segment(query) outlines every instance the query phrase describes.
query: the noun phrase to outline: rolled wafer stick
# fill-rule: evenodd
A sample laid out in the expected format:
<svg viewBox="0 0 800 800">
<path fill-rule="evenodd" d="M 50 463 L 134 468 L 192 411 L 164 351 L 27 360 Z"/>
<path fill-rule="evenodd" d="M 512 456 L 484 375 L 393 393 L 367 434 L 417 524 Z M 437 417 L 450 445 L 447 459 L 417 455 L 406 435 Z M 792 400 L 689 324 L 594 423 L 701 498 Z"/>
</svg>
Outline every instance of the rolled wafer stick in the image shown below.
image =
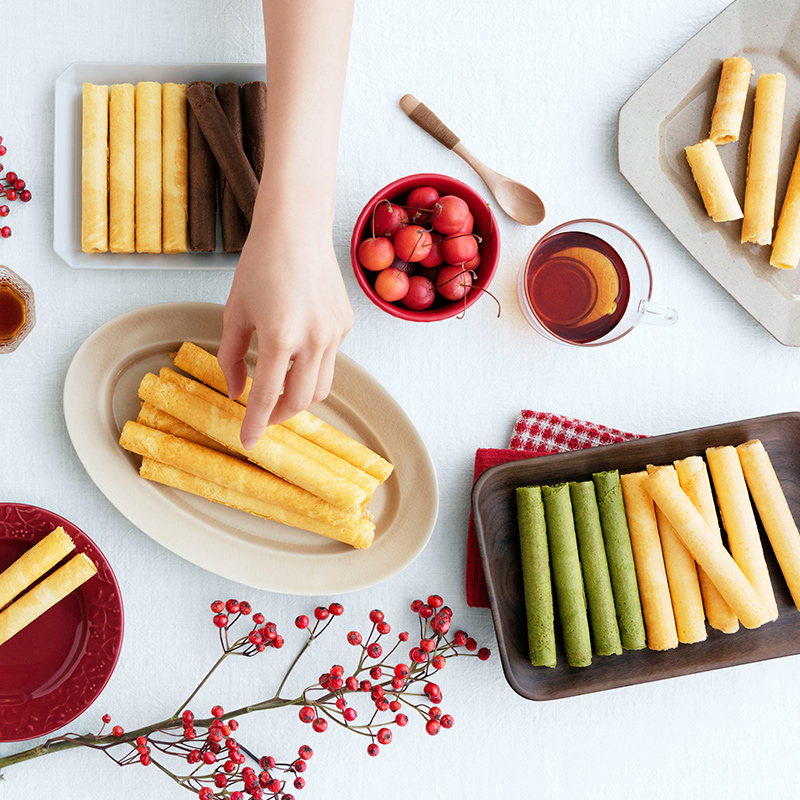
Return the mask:
<svg viewBox="0 0 800 800">
<path fill-rule="evenodd" d="M 159 431 L 167 433 L 237 458 L 242 458 L 239 454 L 234 453 L 224 446 L 194 429 L 190 426 L 150 404 L 151 403 L 143 403 L 136 420 L 140 424 Z"/>
<path fill-rule="evenodd" d="M 554 622 L 554 613 L 549 555 L 543 502 L 540 486 L 516 488 L 517 513 L 519 523 L 521 558 L 527 623 L 529 658 L 533 666 L 556 667 L 557 663 Z"/>
<path fill-rule="evenodd" d="M 276 441 L 317 462 L 336 475 L 364 489 L 367 499 L 371 498 L 379 483 L 376 479 L 337 456 L 279 425 L 274 425 L 267 428 L 267 434 Z M 175 383 L 185 392 L 196 394 L 210 404 L 234 414 L 240 422 L 244 420 L 245 408 L 225 396 L 199 382 L 181 375 L 168 368 L 162 368 L 159 374 L 161 378 Z"/>
<path fill-rule="evenodd" d="M 347 511 L 337 508 L 304 490 L 251 463 L 141 424 L 129 421 L 124 425 L 119 442 L 122 447 L 137 454 L 177 468 L 198 477 L 226 487 L 245 495 L 279 506 L 304 517 L 313 517 L 334 525 L 355 526 L 363 516 L 361 509 Z"/>
<path fill-rule="evenodd" d="M 190 108 L 187 114 L 188 140 L 189 198 L 189 247 L 194 252 L 214 252 L 216 248 L 216 234 L 217 202 L 216 198 L 217 166 L 214 156 L 206 141 L 193 110 Z M 205 82 L 210 88 L 213 93 L 213 84 Z"/>
<path fill-rule="evenodd" d="M 594 483 L 608 562 L 622 645 L 624 649 L 634 650 L 646 648 L 646 636 L 630 537 L 627 524 L 618 470 L 595 473 L 591 476 Z"/>
<path fill-rule="evenodd" d="M 76 547 L 69 535 L 59 526 L 28 550 L 0 574 L 0 610 L 58 563 Z"/>
<path fill-rule="evenodd" d="M 743 214 L 721 159 L 714 144 L 709 140 L 704 140 L 696 144 L 685 148 L 685 154 L 708 215 L 716 222 L 721 222 L 741 219 Z"/>
<path fill-rule="evenodd" d="M 376 478 L 381 482 L 385 481 L 393 471 L 393 465 L 369 448 L 348 436 L 307 411 L 303 411 L 281 424 L 292 431 L 345 460 Z M 217 360 L 212 354 L 192 343 L 184 342 L 173 358 L 174 365 L 221 393 L 227 395 L 228 391 L 226 380 Z M 245 389 L 238 402 L 246 406 L 252 381 L 248 376 Z"/>
<path fill-rule="evenodd" d="M 163 251 L 170 254 L 186 252 L 188 248 L 187 231 L 188 205 L 188 140 L 186 88 L 185 84 L 165 83 L 162 90 L 163 136 L 162 182 L 163 208 Z"/>
<path fill-rule="evenodd" d="M 353 527 L 333 525 L 322 520 L 305 516 L 272 503 L 246 495 L 226 487 L 196 476 L 169 465 L 145 457 L 140 468 L 140 475 L 146 479 L 188 492 L 212 501 L 265 518 L 328 537 L 360 549 L 368 547 L 374 539 L 374 526 L 365 518 L 358 521 Z"/>
<path fill-rule="evenodd" d="M 739 457 L 733 446 L 706 449 L 706 455 L 723 523 L 728 539 L 728 545 L 732 556 L 758 594 L 770 614 L 770 619 L 777 619 L 778 611 L 773 589 L 765 559 L 761 540 Z"/>
<path fill-rule="evenodd" d="M 783 269 L 795 269 L 800 261 L 800 150 L 799 148 L 794 164 L 787 189 L 778 222 L 770 259 L 771 266 Z"/>
<path fill-rule="evenodd" d="M 241 252 L 248 234 L 249 227 L 233 193 L 230 185 L 225 176 L 221 174 L 219 182 L 220 209 L 223 244 L 223 250 L 227 253 L 237 253 Z M 215 91 L 217 97 L 239 145 L 243 146 L 242 110 L 240 87 L 235 81 L 218 84 Z"/>
<path fill-rule="evenodd" d="M 569 483 L 569 489 L 582 573 L 594 649 L 598 655 L 615 655 L 623 653 L 620 636 L 595 491 L 593 481 Z"/>
<path fill-rule="evenodd" d="M 0 646 L 68 595 L 97 572 L 95 565 L 85 553 L 78 553 L 64 565 L 48 576 L 17 600 L 0 612 Z"/>
<path fill-rule="evenodd" d="M 162 245 L 162 113 L 161 84 L 153 82 L 139 82 L 135 91 L 135 132 L 136 170 L 135 205 L 136 251 L 140 253 L 160 253 Z"/>
<path fill-rule="evenodd" d="M 215 95 L 212 87 L 207 82 L 191 82 L 187 89 L 187 98 L 195 113 L 197 120 L 224 176 L 230 185 L 236 199 L 248 222 L 252 223 L 252 215 L 258 188 L 258 181 Z"/>
<path fill-rule="evenodd" d="M 542 497 L 544 508 L 548 546 L 564 646 L 569 665 L 575 667 L 589 666 L 592 661 L 592 651 L 584 588 L 568 484 L 542 487 Z"/>
<path fill-rule="evenodd" d="M 262 81 L 252 81 L 241 86 L 243 137 L 244 151 L 254 171 L 256 178 L 260 183 L 262 174 L 266 147 L 266 125 L 267 91 L 266 83 Z"/>
<path fill-rule="evenodd" d="M 758 594 L 723 545 L 717 539 L 684 491 L 675 482 L 667 470 L 658 469 L 643 481 L 644 488 L 663 512 L 695 560 L 706 572 L 743 625 L 748 628 L 756 628 L 770 621 L 771 617 Z"/>
<path fill-rule="evenodd" d="M 108 251 L 108 86 L 83 83 L 82 126 L 81 204 L 81 246 L 83 252 L 91 253 Z"/>
<path fill-rule="evenodd" d="M 727 57 L 723 62 L 720 81 L 712 114 L 709 139 L 717 145 L 733 142 L 738 139 L 751 76 L 753 74 L 752 65 L 745 57 Z"/>
<path fill-rule="evenodd" d="M 656 506 L 656 515 L 679 641 L 687 644 L 703 641 L 707 638 L 704 609 L 696 564 L 691 554 L 679 537 L 661 509 Z M 664 470 L 676 487 L 680 487 L 676 471 L 673 466 L 659 467 L 648 465 L 647 472 L 651 474 L 658 469 Z"/>
<path fill-rule="evenodd" d="M 148 374 L 143 379 L 139 388 L 139 397 L 186 423 L 232 450 L 241 454 L 273 473 L 340 508 L 347 510 L 361 507 L 366 501 L 366 491 L 352 482 L 338 476 L 319 463 L 282 443 L 274 440 L 267 431 L 252 450 L 245 450 L 240 441 L 241 420 L 234 409 L 217 407 L 195 394 L 185 391 L 173 382 Z M 233 406 L 237 405 L 232 401 L 228 401 Z"/>
<path fill-rule="evenodd" d="M 760 74 L 757 84 L 753 122 L 749 147 L 741 239 L 741 243 L 750 242 L 765 245 L 772 243 L 777 185 L 786 83 L 784 74 Z"/>
<path fill-rule="evenodd" d="M 752 440 L 739 445 L 736 449 L 748 485 L 763 525 L 794 601 L 797 608 L 800 609 L 800 534 L 768 454 L 759 440 Z"/>
<path fill-rule="evenodd" d="M 109 248 L 112 253 L 131 253 L 135 251 L 135 139 L 134 88 L 130 83 L 111 85 L 108 110 L 109 120 L 108 150 L 109 154 L 108 178 L 109 184 Z"/>
<path fill-rule="evenodd" d="M 642 486 L 647 475 L 646 471 L 620 475 L 626 514 L 633 552 L 646 631 L 648 649 L 661 651 L 676 648 L 679 642 L 657 522 L 653 501 Z"/>
<path fill-rule="evenodd" d="M 711 485 L 704 460 L 699 456 L 691 456 L 674 462 L 680 485 L 701 514 L 711 530 L 722 539 Z M 697 568 L 704 608 L 708 622 L 712 627 L 725 633 L 733 633 L 739 629 L 738 619 L 702 568 Z"/>
</svg>

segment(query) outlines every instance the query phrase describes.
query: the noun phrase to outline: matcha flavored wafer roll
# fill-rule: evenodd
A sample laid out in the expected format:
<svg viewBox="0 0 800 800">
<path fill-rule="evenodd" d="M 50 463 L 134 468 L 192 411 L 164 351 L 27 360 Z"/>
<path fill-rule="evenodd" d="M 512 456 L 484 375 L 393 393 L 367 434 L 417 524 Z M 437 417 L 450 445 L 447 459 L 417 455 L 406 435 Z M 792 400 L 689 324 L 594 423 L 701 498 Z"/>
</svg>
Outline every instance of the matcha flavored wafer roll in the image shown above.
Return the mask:
<svg viewBox="0 0 800 800">
<path fill-rule="evenodd" d="M 592 659 L 592 650 L 583 581 L 568 484 L 541 487 L 551 564 L 565 651 L 569 665 L 575 667 L 590 666 Z"/>
<path fill-rule="evenodd" d="M 595 488 L 621 639 L 623 648 L 633 650 L 644 649 L 646 645 L 644 622 L 629 531 L 627 525 L 621 485 L 618 470 L 594 473 L 592 477 Z"/>
<path fill-rule="evenodd" d="M 571 482 L 569 488 L 582 571 L 595 652 L 599 655 L 616 655 L 622 653 L 622 649 L 600 519 L 593 481 Z"/>
<path fill-rule="evenodd" d="M 516 496 L 520 542 L 530 661 L 533 666 L 555 667 L 557 662 L 554 623 L 554 614 L 549 555 L 541 487 L 517 487 Z"/>
</svg>

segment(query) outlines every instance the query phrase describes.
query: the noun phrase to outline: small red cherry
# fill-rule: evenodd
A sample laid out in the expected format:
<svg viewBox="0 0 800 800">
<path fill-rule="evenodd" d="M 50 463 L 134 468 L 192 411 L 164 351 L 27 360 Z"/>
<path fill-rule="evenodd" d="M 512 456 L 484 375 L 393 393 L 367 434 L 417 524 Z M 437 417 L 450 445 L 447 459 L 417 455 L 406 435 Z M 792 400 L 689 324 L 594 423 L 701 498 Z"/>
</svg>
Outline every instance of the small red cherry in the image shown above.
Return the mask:
<svg viewBox="0 0 800 800">
<path fill-rule="evenodd" d="M 32 197 L 31 193 L 29 190 L 25 189 L 20 193 L 20 197 L 21 201 L 26 203 L 30 201 Z"/>
<path fill-rule="evenodd" d="M 14 202 L 17 198 L 17 192 L 12 188 L 6 189 L 5 195 L 8 200 Z"/>
<path fill-rule="evenodd" d="M 9 207 L 7 205 L 4 205 L 0 206 L 0 217 L 4 217 L 9 215 L 10 211 Z"/>
<path fill-rule="evenodd" d="M 123 727 L 118 725 L 113 727 L 112 732 L 113 735 L 118 738 L 122 737 L 124 733 L 124 729 L 122 728 Z"/>
<path fill-rule="evenodd" d="M 14 189 L 18 190 L 16 191 L 21 191 L 25 189 L 26 185 L 25 181 L 21 179 L 18 179 L 13 182 Z"/>
<path fill-rule="evenodd" d="M 14 172 L 10 171 L 6 174 L 5 179 L 9 184 L 13 184 L 18 178 L 17 174 Z"/>
</svg>

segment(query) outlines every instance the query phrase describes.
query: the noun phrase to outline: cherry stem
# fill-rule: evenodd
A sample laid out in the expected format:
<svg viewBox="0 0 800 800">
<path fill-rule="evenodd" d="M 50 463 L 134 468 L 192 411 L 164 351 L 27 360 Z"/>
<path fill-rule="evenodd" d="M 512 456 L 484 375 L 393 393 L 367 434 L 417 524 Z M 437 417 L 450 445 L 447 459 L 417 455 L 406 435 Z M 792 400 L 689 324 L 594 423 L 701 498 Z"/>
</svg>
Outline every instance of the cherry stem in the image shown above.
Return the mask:
<svg viewBox="0 0 800 800">
<path fill-rule="evenodd" d="M 174 716 L 176 719 L 188 705 L 215 671 L 224 661 L 230 654 L 230 650 L 226 650 L 220 657 L 197 686 L 188 697 L 175 712 Z"/>
</svg>

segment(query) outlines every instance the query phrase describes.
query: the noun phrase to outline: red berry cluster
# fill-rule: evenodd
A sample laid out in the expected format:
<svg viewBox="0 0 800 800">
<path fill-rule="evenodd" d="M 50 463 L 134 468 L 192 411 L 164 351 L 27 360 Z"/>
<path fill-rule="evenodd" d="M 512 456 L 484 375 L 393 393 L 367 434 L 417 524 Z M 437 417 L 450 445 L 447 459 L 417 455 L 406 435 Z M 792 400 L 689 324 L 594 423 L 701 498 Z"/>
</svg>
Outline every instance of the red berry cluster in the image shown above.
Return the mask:
<svg viewBox="0 0 800 800">
<path fill-rule="evenodd" d="M 268 646 L 279 650 L 284 644 L 284 638 L 278 632 L 274 622 L 265 622 L 264 614 L 258 613 L 252 615 L 253 628 L 248 635 L 231 645 L 229 640 L 228 633 L 231 627 L 243 616 L 249 616 L 252 612 L 252 608 L 249 602 L 230 599 L 226 603 L 218 599 L 211 604 L 211 611 L 214 612 L 213 623 L 220 631 L 221 641 L 225 652 L 239 652 L 243 655 L 251 656 L 264 651 Z"/>
<path fill-rule="evenodd" d="M 0 195 L 4 195 L 10 203 L 18 199 L 25 203 L 29 202 L 32 197 L 31 193 L 26 187 L 26 182 L 18 176 L 16 172 L 9 171 L 2 177 L 3 164 L 0 164 Z M 3 238 L 9 238 L 12 233 L 10 226 L 2 226 L 0 229 L 0 235 Z M 9 206 L 5 204 L 0 205 L 0 217 L 7 217 L 10 212 Z M 0 156 L 5 156 L 7 150 L 0 135 Z"/>
<path fill-rule="evenodd" d="M 409 652 L 410 665 L 394 659 L 395 651 L 410 639 L 408 631 L 399 633 L 395 644 L 386 653 L 381 640 L 392 631 L 381 610 L 375 609 L 368 614 L 372 627 L 366 638 L 358 631 L 352 630 L 346 636 L 349 645 L 360 648 L 361 654 L 356 668 L 346 677 L 343 666 L 335 664 L 304 692 L 305 705 L 299 710 L 299 719 L 321 734 L 328 728 L 329 720 L 370 738 L 367 753 L 377 757 L 381 745 L 388 745 L 393 739 L 389 724 L 404 728 L 409 718 L 401 709 L 417 711 L 425 722 L 426 731 L 431 735 L 453 726 L 453 717 L 443 713 L 438 704 L 443 700 L 440 687 L 428 678 L 444 667 L 448 658 L 460 655 L 471 655 L 478 644 L 463 631 L 458 631 L 451 640 L 447 635 L 451 625 L 452 613 L 439 595 L 431 595 L 427 603 L 417 600 L 410 606 L 420 619 L 420 641 Z M 369 695 L 368 709 L 374 707 L 361 725 L 354 724 L 359 714 L 348 702 L 348 695 Z M 491 653 L 483 647 L 475 655 L 485 661 Z M 314 701 L 308 696 L 314 691 L 323 691 L 323 696 Z M 379 715 L 387 711 L 393 716 L 380 722 Z M 318 617 L 328 609 L 318 608 L 314 615 Z M 419 682 L 423 684 L 421 693 L 417 690 Z M 464 648 L 468 653 L 459 652 L 458 648 Z"/>
<path fill-rule="evenodd" d="M 372 214 L 372 236 L 363 240 L 357 250 L 358 261 L 365 270 L 377 272 L 374 287 L 379 297 L 388 302 L 399 302 L 410 310 L 419 311 L 429 308 L 439 295 L 446 301 L 462 300 L 472 287 L 475 271 L 481 263 L 480 238 L 473 233 L 474 219 L 464 199 L 453 195 L 440 196 L 434 187 L 422 186 L 411 191 L 403 205 L 385 200 L 377 202 Z"/>
</svg>

